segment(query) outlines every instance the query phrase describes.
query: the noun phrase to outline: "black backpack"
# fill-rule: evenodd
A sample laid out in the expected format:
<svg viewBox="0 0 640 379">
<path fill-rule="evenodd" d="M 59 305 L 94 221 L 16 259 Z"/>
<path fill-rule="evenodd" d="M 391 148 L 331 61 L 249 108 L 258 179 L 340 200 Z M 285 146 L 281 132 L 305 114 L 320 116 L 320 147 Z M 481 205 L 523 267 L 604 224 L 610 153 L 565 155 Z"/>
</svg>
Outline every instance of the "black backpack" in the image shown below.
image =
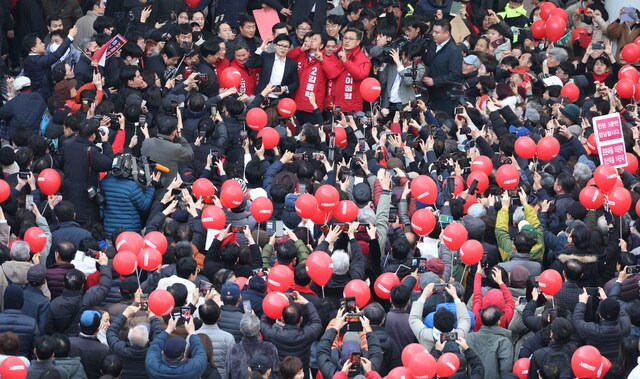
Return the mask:
<svg viewBox="0 0 640 379">
<path fill-rule="evenodd" d="M 544 359 L 540 368 L 543 366 L 554 366 L 560 368 L 560 379 L 570 379 L 574 377 L 572 372 L 571 365 L 571 359 L 569 355 L 563 351 L 550 350 Z"/>
</svg>

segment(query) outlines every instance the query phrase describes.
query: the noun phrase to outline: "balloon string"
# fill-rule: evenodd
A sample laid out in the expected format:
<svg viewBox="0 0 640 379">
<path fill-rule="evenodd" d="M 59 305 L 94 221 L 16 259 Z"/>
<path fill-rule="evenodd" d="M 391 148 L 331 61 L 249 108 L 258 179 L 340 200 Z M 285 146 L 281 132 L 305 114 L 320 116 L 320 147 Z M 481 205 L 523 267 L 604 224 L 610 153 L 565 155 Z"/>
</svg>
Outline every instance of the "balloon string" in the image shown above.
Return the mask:
<svg viewBox="0 0 640 379">
<path fill-rule="evenodd" d="M 624 238 L 622 236 L 622 216 L 619 216 L 620 220 L 619 224 L 620 234 L 620 239 Z"/>
<path fill-rule="evenodd" d="M 136 270 L 136 276 L 139 288 L 141 289 L 140 277 L 141 271 L 140 269 L 139 271 L 137 267 Z"/>
<path fill-rule="evenodd" d="M 322 297 L 324 298 L 325 297 L 324 286 L 321 287 L 322 291 Z"/>
<path fill-rule="evenodd" d="M 39 212 L 43 215 L 49 204 L 48 201 L 45 201 L 45 204 L 41 212 Z"/>
<path fill-rule="evenodd" d="M 555 309 L 555 305 L 554 298 L 552 295 L 551 300 L 552 304 L 552 308 Z"/>
</svg>

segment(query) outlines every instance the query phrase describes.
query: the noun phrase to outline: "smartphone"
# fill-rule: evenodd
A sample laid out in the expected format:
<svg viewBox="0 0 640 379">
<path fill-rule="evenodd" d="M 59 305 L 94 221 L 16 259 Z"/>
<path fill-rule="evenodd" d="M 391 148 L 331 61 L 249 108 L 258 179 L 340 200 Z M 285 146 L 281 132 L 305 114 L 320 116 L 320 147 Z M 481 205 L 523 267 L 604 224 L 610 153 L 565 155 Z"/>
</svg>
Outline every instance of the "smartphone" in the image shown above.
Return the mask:
<svg viewBox="0 0 640 379">
<path fill-rule="evenodd" d="M 248 136 L 247 131 L 243 130 L 241 131 L 240 132 L 240 138 L 242 141 L 246 140 Z"/>
<path fill-rule="evenodd" d="M 238 233 L 243 231 L 244 229 L 244 227 L 242 226 L 231 226 L 230 232 L 231 231 L 233 233 Z"/>
<path fill-rule="evenodd" d="M 275 234 L 278 238 L 283 236 L 284 234 L 284 226 L 283 221 L 279 220 L 276 220 L 275 225 Z"/>
<path fill-rule="evenodd" d="M 604 44 L 601 42 L 595 42 L 591 44 L 592 50 L 604 50 Z"/>
<path fill-rule="evenodd" d="M 460 106 L 459 106 L 455 108 L 455 112 L 454 114 L 456 115 L 460 115 L 464 113 L 464 108 Z"/>
<path fill-rule="evenodd" d="M 275 220 L 271 219 L 266 221 L 266 232 L 269 237 L 273 236 L 275 232 Z"/>
<path fill-rule="evenodd" d="M 518 303 L 516 304 L 521 305 L 527 304 L 527 301 L 526 296 L 519 296 L 518 299 Z"/>
<path fill-rule="evenodd" d="M 452 331 L 448 333 L 441 333 L 440 338 L 440 342 L 443 343 L 447 341 L 451 341 L 455 342 L 458 338 L 458 334 L 456 331 Z"/>
<path fill-rule="evenodd" d="M 186 306 L 187 307 L 181 307 L 181 317 L 186 323 L 191 317 L 191 312 L 190 307 Z"/>
<path fill-rule="evenodd" d="M 364 152 L 366 147 L 366 144 L 365 139 L 359 139 L 358 142 L 358 151 L 360 152 Z"/>
<path fill-rule="evenodd" d="M 455 191 L 455 177 L 450 176 L 448 177 L 447 178 L 447 189 L 450 196 L 454 196 L 453 195 Z"/>
<path fill-rule="evenodd" d="M 453 222 L 453 216 L 449 215 L 439 215 L 439 216 L 438 220 L 441 225 L 447 225 Z"/>
<path fill-rule="evenodd" d="M 306 184 L 304 184 L 300 183 L 299 186 L 299 193 L 302 194 L 306 193 Z"/>
<path fill-rule="evenodd" d="M 354 297 L 346 297 L 342 299 L 342 304 L 345 308 L 345 313 L 353 313 L 357 312 L 356 305 L 356 298 Z"/>
<path fill-rule="evenodd" d="M 18 176 L 20 179 L 27 180 L 29 177 L 30 172 L 26 171 L 28 172 L 18 172 Z"/>
<path fill-rule="evenodd" d="M 476 190 L 477 190 L 478 180 L 476 179 L 474 179 L 468 189 L 468 193 L 470 196 L 475 194 Z"/>
<path fill-rule="evenodd" d="M 434 293 L 439 292 L 444 292 L 445 287 L 446 289 L 447 284 L 443 284 L 445 283 L 441 284 L 435 284 L 434 287 Z"/>
<path fill-rule="evenodd" d="M 413 258 L 412 261 L 412 271 L 416 269 L 418 269 L 418 273 L 423 273 L 427 271 L 427 259 L 425 258 Z"/>
<path fill-rule="evenodd" d="M 592 297 L 597 298 L 599 292 L 598 287 L 585 287 L 585 289 L 588 295 Z"/>
<path fill-rule="evenodd" d="M 640 273 L 640 265 L 634 265 L 632 266 L 627 266 L 626 269 L 626 273 L 630 275 Z"/>
<path fill-rule="evenodd" d="M 142 293 L 140 299 L 140 304 L 141 310 L 146 311 L 148 310 L 148 302 L 149 294 Z"/>
<path fill-rule="evenodd" d="M 201 280 L 199 284 L 199 290 L 202 296 L 206 296 L 206 295 L 212 287 L 212 285 L 210 282 L 203 280 Z"/>
<path fill-rule="evenodd" d="M 541 276 L 535 276 L 534 278 L 535 286 L 539 288 L 539 277 Z"/>
<path fill-rule="evenodd" d="M 349 370 L 350 372 L 355 373 L 360 373 L 361 369 L 361 359 L 362 353 L 360 352 L 351 352 L 350 355 L 350 360 L 351 366 Z"/>
<path fill-rule="evenodd" d="M 33 195 L 28 194 L 25 198 L 25 208 L 30 211 L 33 209 L 34 202 L 33 199 Z"/>
<path fill-rule="evenodd" d="M 206 134 L 206 130 L 200 130 L 199 132 L 199 136 L 200 138 L 204 138 Z"/>
<path fill-rule="evenodd" d="M 397 219 L 397 211 L 398 211 L 396 207 L 391 207 L 389 210 L 389 217 L 388 219 L 390 223 L 396 223 Z"/>
<path fill-rule="evenodd" d="M 210 110 L 212 118 L 213 116 L 214 118 L 217 114 L 217 107 L 216 105 L 212 105 Z"/>
<path fill-rule="evenodd" d="M 243 309 L 245 314 L 250 314 L 252 310 L 251 304 L 250 300 L 243 300 Z"/>
<path fill-rule="evenodd" d="M 626 106 L 626 110 L 629 112 L 633 112 L 632 113 L 636 111 L 636 106 L 637 108 L 636 104 L 629 104 Z"/>
<path fill-rule="evenodd" d="M 146 121 L 146 115 L 142 114 L 139 116 L 139 120 L 138 123 L 139 127 L 143 127 L 145 125 Z"/>
</svg>

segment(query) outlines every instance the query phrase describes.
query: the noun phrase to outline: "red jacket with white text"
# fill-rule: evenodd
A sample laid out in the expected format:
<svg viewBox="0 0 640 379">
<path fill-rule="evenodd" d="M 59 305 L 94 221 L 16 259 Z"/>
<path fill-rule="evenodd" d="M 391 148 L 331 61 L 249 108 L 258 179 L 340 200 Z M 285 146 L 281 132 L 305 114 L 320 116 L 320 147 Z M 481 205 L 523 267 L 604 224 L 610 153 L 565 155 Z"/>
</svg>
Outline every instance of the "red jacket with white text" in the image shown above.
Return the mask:
<svg viewBox="0 0 640 379">
<path fill-rule="evenodd" d="M 244 65 L 240 64 L 234 59 L 229 66 L 237 69 L 241 74 L 242 79 L 240 84 L 238 88 L 238 94 L 241 95 L 246 94 L 250 96 L 254 93 L 259 77 L 261 70 L 260 68 L 247 69 Z"/>
<path fill-rule="evenodd" d="M 316 102 L 320 111 L 324 111 L 324 104 L 327 87 L 327 80 L 325 70 L 322 64 L 315 57 L 309 60 L 309 53 L 302 51 L 300 47 L 296 47 L 287 54 L 288 57 L 296 61 L 298 65 L 299 85 L 294 97 L 297 106 L 297 110 L 312 113 L 314 110 L 309 101 L 309 93 L 314 92 Z"/>
<path fill-rule="evenodd" d="M 361 81 L 368 77 L 371 69 L 371 62 L 361 49 L 358 47 L 348 54 L 347 59 L 344 63 L 334 54 L 323 59 L 322 66 L 326 72 L 328 79 L 333 79 L 332 92 L 332 96 L 335 96 L 335 102 L 334 106 L 340 106 L 343 112 L 357 112 L 363 110 L 363 100 L 360 91 L 360 87 Z M 341 47 L 336 51 L 340 51 Z"/>
</svg>

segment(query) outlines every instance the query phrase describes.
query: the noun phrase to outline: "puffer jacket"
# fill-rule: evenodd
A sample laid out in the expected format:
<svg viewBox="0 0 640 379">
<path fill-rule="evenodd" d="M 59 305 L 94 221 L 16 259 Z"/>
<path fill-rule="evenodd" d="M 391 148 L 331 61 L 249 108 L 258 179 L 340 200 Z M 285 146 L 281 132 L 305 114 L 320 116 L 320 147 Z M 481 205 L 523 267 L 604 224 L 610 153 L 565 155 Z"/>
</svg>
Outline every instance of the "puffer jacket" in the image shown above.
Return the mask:
<svg viewBox="0 0 640 379">
<path fill-rule="evenodd" d="M 75 268 L 73 264 L 64 262 L 60 263 L 57 263 L 48 268 L 46 273 L 46 277 L 47 285 L 51 293 L 51 298 L 52 300 L 56 298 L 62 294 L 64 289 L 64 279 L 67 272 Z"/>
<path fill-rule="evenodd" d="M 264 355 L 271 364 L 272 376 L 276 378 L 280 377 L 279 367 L 280 361 L 276 348 L 271 342 L 262 342 L 256 337 L 243 337 L 241 341 L 230 348 L 227 354 L 226 369 L 226 379 L 230 379 L 243 378 L 247 376 L 249 365 L 252 357 L 260 354 Z"/>
<path fill-rule="evenodd" d="M 46 284 L 40 288 L 36 288 L 29 284 L 24 289 L 24 301 L 22 309 L 22 313 L 37 320 L 39 329 L 43 332 L 45 330 L 46 322 L 49 312 L 50 302 L 43 293 L 41 289 L 42 287 L 46 288 Z"/>
<path fill-rule="evenodd" d="M 214 325 L 203 325 L 198 331 L 199 334 L 206 334 L 211 339 L 213 347 L 213 359 L 219 373 L 222 378 L 226 378 L 226 373 L 227 353 L 235 344 L 234 336 L 229 333 L 220 329 L 215 323 Z"/>
<path fill-rule="evenodd" d="M 200 340 L 195 334 L 190 336 L 188 342 L 191 349 L 191 358 L 178 362 L 170 362 L 164 359 L 162 355 L 162 350 L 166 340 L 169 338 L 169 334 L 163 331 L 155 338 L 150 347 L 146 356 L 145 365 L 149 377 L 156 379 L 195 378 L 199 378 L 203 373 L 208 363 L 206 353 Z"/>
<path fill-rule="evenodd" d="M 626 302 L 630 302 L 638 298 L 640 290 L 640 274 L 633 274 L 628 277 L 621 285 L 621 290 L 620 299 Z M 608 281 L 603 287 L 606 293 L 609 294 L 617 280 L 618 275 L 616 273 L 615 278 Z"/>
<path fill-rule="evenodd" d="M 200 120 L 204 117 L 208 115 L 208 111 L 204 110 L 197 112 L 195 112 L 188 108 L 183 108 L 182 111 L 183 123 L 182 136 L 190 143 L 194 143 L 199 136 L 198 129 L 198 124 Z"/>
<path fill-rule="evenodd" d="M 25 356 L 31 356 L 33 349 L 33 344 L 34 340 L 40 333 L 36 320 L 34 318 L 24 315 L 20 310 L 14 309 L 8 309 L 1 313 L 0 314 L 0 333 L 9 332 L 13 332 L 17 334 L 20 340 L 20 355 Z"/>
<path fill-rule="evenodd" d="M 150 347 L 146 346 L 142 348 L 131 346 L 128 341 L 121 340 L 119 335 L 128 319 L 122 314 L 117 317 L 112 319 L 109 327 L 106 332 L 107 342 L 111 351 L 117 356 L 122 359 L 123 365 L 121 377 L 122 379 L 148 378 L 145 366 L 145 358 Z M 151 337 L 162 333 L 162 325 L 157 317 L 153 317 L 149 320 L 151 325 Z"/>
<path fill-rule="evenodd" d="M 39 93 L 25 92 L 21 92 L 14 98 L 6 103 L 4 106 L 0 107 L 0 118 L 8 121 L 10 135 L 19 128 L 25 128 L 31 134 L 37 134 L 39 130 L 41 118 L 47 107 L 43 98 Z"/>
<path fill-rule="evenodd" d="M 125 230 L 139 233 L 143 227 L 140 214 L 149 211 L 155 190 L 154 186 L 148 186 L 144 190 L 133 180 L 116 177 L 109 175 L 101 181 L 101 188 L 105 196 L 106 202 L 104 209 L 104 228 L 106 235 L 111 235 L 116 228 L 123 227 Z"/>
<path fill-rule="evenodd" d="M 88 379 L 81 361 L 80 357 L 69 357 L 61 358 L 55 357 L 55 365 L 61 367 L 67 371 L 68 375 L 68 379 Z"/>
<path fill-rule="evenodd" d="M 395 367 L 402 366 L 401 355 L 401 349 L 394 341 L 389 334 L 385 331 L 383 327 L 372 325 L 373 334 L 378 338 L 383 353 L 382 366 L 377 370 L 381 376 L 385 376 Z"/>
<path fill-rule="evenodd" d="M 341 349 L 337 348 L 332 349 L 332 344 L 336 339 L 338 332 L 335 328 L 329 328 L 324 334 L 317 345 L 317 360 L 319 370 L 324 378 L 332 378 L 336 373 L 340 371 L 344 363 L 341 359 Z M 383 352 L 378 339 L 373 333 L 366 333 L 367 346 L 367 350 L 362 350 L 362 355 L 371 361 L 373 370 L 377 371 L 381 365 L 383 356 Z"/>
<path fill-rule="evenodd" d="M 239 343 L 243 336 L 240 330 L 240 322 L 244 314 L 243 310 L 244 309 L 228 305 L 223 305 L 221 308 L 221 314 L 217 324 L 223 330 L 233 335 L 236 343 Z"/>
<path fill-rule="evenodd" d="M 483 325 L 480 330 L 467 336 L 467 341 L 469 345 L 481 358 L 485 371 L 485 378 L 499 378 L 511 371 L 513 364 L 513 345 L 511 341 L 511 331 L 497 326 L 488 327 Z"/>
</svg>

